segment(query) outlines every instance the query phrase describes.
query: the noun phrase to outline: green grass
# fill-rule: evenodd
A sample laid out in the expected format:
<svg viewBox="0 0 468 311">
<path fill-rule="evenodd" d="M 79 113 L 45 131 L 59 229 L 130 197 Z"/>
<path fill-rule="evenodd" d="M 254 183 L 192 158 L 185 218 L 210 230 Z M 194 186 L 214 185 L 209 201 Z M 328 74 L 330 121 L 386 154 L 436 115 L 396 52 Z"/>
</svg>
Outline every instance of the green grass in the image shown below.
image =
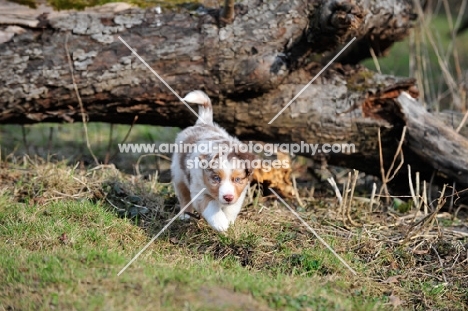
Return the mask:
<svg viewBox="0 0 468 311">
<path fill-rule="evenodd" d="M 111 168 L 90 171 L 47 162 L 40 163 L 30 160 L 25 163 L 0 163 L 0 176 L 3 183 L 0 192 L 0 309 L 39 310 L 83 310 L 387 310 L 393 309 L 390 297 L 399 297 L 407 309 L 463 310 L 468 296 L 466 278 L 460 278 L 466 271 L 466 254 L 460 241 L 446 237 L 426 243 L 420 239 L 408 246 L 388 242 L 408 229 L 405 224 L 381 230 L 380 220 L 365 219 L 366 228 L 342 228 L 342 222 L 330 216 L 330 205 L 314 201 L 298 211 L 358 274 L 354 275 L 326 248 L 320 243 L 283 207 L 254 193 L 247 200 L 247 204 L 236 223 L 226 234 L 215 233 L 203 220 L 186 222 L 176 221 L 120 276 L 116 275 L 174 215 L 176 201 L 171 185 L 124 175 Z M 146 206 L 146 213 L 136 213 L 132 219 L 120 218 L 114 210 L 133 209 L 138 204 Z M 435 248 L 449 269 L 440 269 L 438 257 L 429 250 Z M 420 248 L 428 248 L 428 252 L 412 253 L 410 249 L 416 245 Z M 357 221 L 362 209 L 356 205 Z M 398 281 L 386 282 L 393 277 Z"/>
<path fill-rule="evenodd" d="M 39 124 L 20 126 L 22 125 L 2 125 L 0 128 L 0 142 L 3 148 L 9 148 L 9 150 L 16 150 L 27 151 L 26 148 L 33 149 L 39 146 L 45 146 L 49 147 L 53 150 L 59 148 L 74 148 L 75 153 L 86 149 L 86 142 L 84 130 L 82 123 L 70 124 L 62 124 L 40 123 Z M 107 151 L 110 139 L 111 151 L 117 150 L 117 144 L 123 142 L 126 135 L 130 130 L 130 133 L 125 142 L 136 142 L 140 143 L 153 142 L 161 142 L 174 141 L 176 135 L 179 130 L 178 128 L 147 126 L 145 125 L 136 125 L 132 127 L 129 125 L 120 125 L 116 124 L 112 126 L 106 123 L 87 123 L 89 139 L 94 153 L 101 154 Z"/>
<path fill-rule="evenodd" d="M 243 310 L 252 303 L 261 309 L 276 308 L 287 310 L 302 310 L 307 307 L 317 310 L 344 309 L 372 310 L 383 301 L 377 297 L 365 298 L 359 295 L 350 296 L 341 292 L 349 286 L 345 280 L 326 281 L 316 274 L 315 264 L 320 261 L 323 254 L 320 247 L 304 251 L 290 274 L 274 273 L 270 269 L 258 270 L 244 267 L 236 256 L 227 256 L 221 259 L 171 244 L 167 236 L 156 242 L 118 278 L 117 273 L 148 240 L 142 229 L 108 211 L 100 204 L 88 200 L 55 202 L 41 206 L 12 202 L 7 192 L 0 199 L 0 308 L 47 310 L 53 307 L 60 309 L 95 309 L 142 310 L 164 308 L 176 310 L 189 306 L 195 310 L 222 309 L 223 298 L 217 295 L 225 295 L 230 310 Z M 233 232 L 225 237 L 205 229 L 205 238 L 219 240 L 222 246 L 233 247 L 257 247 L 261 238 L 252 232 L 244 232 L 237 237 Z"/>
<path fill-rule="evenodd" d="M 425 100 L 429 107 L 437 110 L 452 109 L 450 97 L 441 95 L 448 90 L 435 49 L 430 43 L 424 30 L 427 27 L 435 40 L 436 49 L 446 62 L 448 70 L 453 79 L 460 85 L 465 84 L 465 77 L 458 77 L 456 67 L 459 66 L 462 70 L 468 66 L 468 60 L 465 56 L 468 52 L 468 30 L 457 36 L 454 43 L 450 34 L 450 30 L 445 12 L 438 14 L 425 16 L 428 25 L 417 25 L 413 31 L 421 47 L 410 53 L 410 39 L 408 36 L 404 41 L 395 43 L 388 52 L 386 56 L 378 58 L 378 63 L 383 74 L 394 75 L 403 77 L 407 77 L 413 75 L 410 71 L 410 57 L 416 62 L 416 58 L 420 58 L 425 63 L 424 67 L 417 66 L 417 70 L 421 73 L 424 81 L 419 82 L 420 89 L 425 95 Z M 361 63 L 372 71 L 377 71 L 377 67 L 373 59 L 368 59 Z M 458 54 L 458 62 L 456 61 L 453 53 L 449 53 L 449 47 L 453 44 L 455 50 Z M 411 77 L 418 78 L 416 75 Z"/>
<path fill-rule="evenodd" d="M 81 162 L 87 165 L 96 165 L 88 149 L 84 129 L 82 123 L 70 124 L 59 124 L 41 123 L 32 125 L 0 125 L 0 155 L 4 159 L 11 155 L 25 155 L 36 156 L 52 161 L 59 161 L 66 160 L 71 165 Z M 130 153 L 119 153 L 118 143 L 158 144 L 163 143 L 172 143 L 180 129 L 167 127 L 158 127 L 143 125 L 113 125 L 102 123 L 91 123 L 87 125 L 90 145 L 99 162 L 105 164 L 112 163 L 125 172 L 135 172 L 135 166 L 137 162 L 142 173 L 157 170 L 168 169 L 170 164 L 164 157 L 170 157 L 169 153 L 161 156 Z"/>
</svg>

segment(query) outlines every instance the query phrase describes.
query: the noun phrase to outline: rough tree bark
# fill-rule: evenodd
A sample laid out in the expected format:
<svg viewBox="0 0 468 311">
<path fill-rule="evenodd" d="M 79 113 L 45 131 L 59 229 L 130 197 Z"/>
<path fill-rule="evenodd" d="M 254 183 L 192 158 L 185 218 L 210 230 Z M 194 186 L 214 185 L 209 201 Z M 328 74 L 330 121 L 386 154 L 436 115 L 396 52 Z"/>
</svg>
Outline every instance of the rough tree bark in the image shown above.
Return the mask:
<svg viewBox="0 0 468 311">
<path fill-rule="evenodd" d="M 215 120 L 239 138 L 274 142 L 355 143 L 357 152 L 350 154 L 327 154 L 328 162 L 380 175 L 377 133 L 381 129 L 385 167 L 390 166 L 403 126 L 408 125 L 407 141 L 404 146 L 405 161 L 413 166 L 413 172 L 420 171 L 424 179 L 429 180 L 436 169 L 436 182 L 457 182 L 460 187 L 468 187 L 468 141 L 442 124 L 416 101 L 397 99 L 404 90 L 417 99 L 418 94 L 413 79 L 385 76 L 368 71 L 356 64 L 370 55 L 370 47 L 379 57 L 394 43 L 407 35 L 416 17 L 410 0 L 357 1 L 317 0 L 266 1 L 248 0 L 235 5 L 235 18 L 231 24 L 219 19 L 220 9 L 200 8 L 192 13 L 185 10 L 161 12 L 157 8 L 145 9 L 130 8 L 119 11 L 115 5 L 79 12 L 51 12 L 39 15 L 37 10 L 28 20 L 26 12 L 18 17 L 4 9 L 0 16 L 1 29 L 7 38 L 0 48 L 0 123 L 62 122 L 81 121 L 81 116 L 67 57 L 67 50 L 71 58 L 74 76 L 89 121 L 131 123 L 138 115 L 138 123 L 183 127 L 193 124 L 195 118 L 188 110 L 129 50 L 117 37 L 123 39 L 182 96 L 194 89 L 204 89 L 214 101 Z M 353 36 L 358 38 L 345 53 L 328 69 L 288 108 L 271 125 L 267 124 L 317 73 Z M 436 159 L 422 147 L 427 139 L 432 147 L 436 141 L 445 141 L 458 151 L 456 155 L 442 148 L 438 150 Z M 425 123 L 421 124 L 418 118 L 424 111 Z M 407 180 L 404 168 L 400 176 Z"/>
</svg>

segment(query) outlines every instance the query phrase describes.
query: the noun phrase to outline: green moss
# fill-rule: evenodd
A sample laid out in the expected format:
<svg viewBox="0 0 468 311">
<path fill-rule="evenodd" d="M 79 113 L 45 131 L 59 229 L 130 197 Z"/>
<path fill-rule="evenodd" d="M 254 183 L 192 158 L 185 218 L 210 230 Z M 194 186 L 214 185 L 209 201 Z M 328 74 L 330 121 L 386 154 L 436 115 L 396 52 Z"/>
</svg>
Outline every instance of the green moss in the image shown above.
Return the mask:
<svg viewBox="0 0 468 311">
<path fill-rule="evenodd" d="M 10 0 L 8 1 L 23 5 L 27 6 L 31 8 L 37 8 L 37 4 L 36 4 L 35 0 Z"/>
<path fill-rule="evenodd" d="M 348 78 L 347 81 L 347 86 L 350 91 L 363 92 L 367 90 L 372 87 L 375 88 L 375 81 L 373 80 L 375 73 L 371 71 L 364 69 L 357 71 L 354 75 L 353 75 Z"/>
<path fill-rule="evenodd" d="M 107 3 L 122 2 L 118 0 L 47 0 L 48 4 L 57 10 L 68 10 L 72 9 L 81 10 L 85 9 L 87 7 L 91 7 L 103 5 Z M 148 7 L 159 6 L 163 8 L 172 9 L 187 3 L 189 1 L 180 0 L 128 0 L 127 2 L 136 6 L 144 8 Z M 9 1 L 34 8 L 37 8 L 38 3 L 34 0 L 7 0 Z M 192 3 L 198 3 L 198 1 L 190 1 Z"/>
</svg>

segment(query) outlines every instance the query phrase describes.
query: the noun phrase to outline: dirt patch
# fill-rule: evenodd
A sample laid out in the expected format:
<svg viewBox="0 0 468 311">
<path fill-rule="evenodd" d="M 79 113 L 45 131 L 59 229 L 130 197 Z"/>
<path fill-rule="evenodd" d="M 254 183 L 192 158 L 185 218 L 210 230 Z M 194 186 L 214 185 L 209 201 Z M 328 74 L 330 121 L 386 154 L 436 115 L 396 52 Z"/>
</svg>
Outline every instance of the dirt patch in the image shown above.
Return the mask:
<svg viewBox="0 0 468 311">
<path fill-rule="evenodd" d="M 273 310 L 268 307 L 257 302 L 251 295 L 230 289 L 218 287 L 208 287 L 204 286 L 194 293 L 185 293 L 180 296 L 180 300 L 181 300 L 194 307 L 201 308 L 204 310 L 227 310 L 258 311 L 262 311 Z"/>
</svg>

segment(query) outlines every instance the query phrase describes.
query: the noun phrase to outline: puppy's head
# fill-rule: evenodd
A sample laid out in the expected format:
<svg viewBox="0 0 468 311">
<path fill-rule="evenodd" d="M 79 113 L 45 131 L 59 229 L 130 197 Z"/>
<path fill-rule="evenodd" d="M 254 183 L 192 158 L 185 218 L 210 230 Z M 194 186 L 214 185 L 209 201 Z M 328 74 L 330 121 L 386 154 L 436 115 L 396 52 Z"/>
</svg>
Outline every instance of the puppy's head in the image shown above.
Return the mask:
<svg viewBox="0 0 468 311">
<path fill-rule="evenodd" d="M 205 160 L 210 164 L 203 171 L 204 183 L 210 196 L 217 199 L 222 204 L 232 204 L 236 203 L 248 184 L 250 183 L 251 177 L 253 171 L 252 162 L 255 158 L 255 156 L 249 153 L 230 153 L 224 156 L 217 154 L 205 156 Z"/>
</svg>

